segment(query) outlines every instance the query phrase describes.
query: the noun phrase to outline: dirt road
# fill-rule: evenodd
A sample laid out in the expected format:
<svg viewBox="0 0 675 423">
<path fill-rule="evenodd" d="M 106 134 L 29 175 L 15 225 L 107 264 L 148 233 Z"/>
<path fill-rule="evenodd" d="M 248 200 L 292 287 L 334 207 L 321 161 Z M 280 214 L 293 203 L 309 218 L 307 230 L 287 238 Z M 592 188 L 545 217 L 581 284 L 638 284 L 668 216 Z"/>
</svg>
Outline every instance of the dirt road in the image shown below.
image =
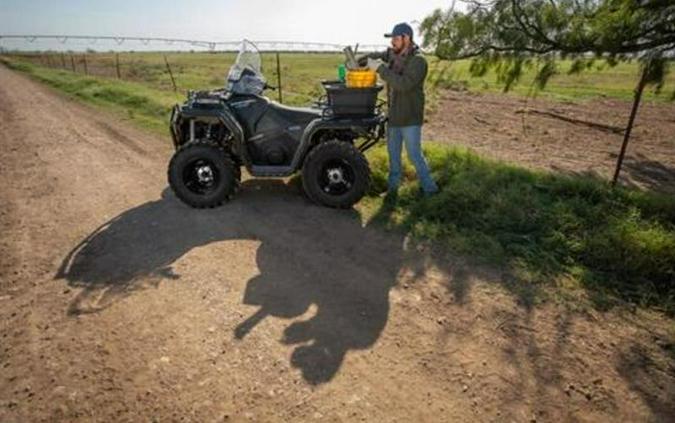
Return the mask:
<svg viewBox="0 0 675 423">
<path fill-rule="evenodd" d="M 311 205 L 296 188 L 277 181 L 246 181 L 235 201 L 216 210 L 199 211 L 186 208 L 167 190 L 165 170 L 171 151 L 168 140 L 155 139 L 101 113 L 73 103 L 0 66 L 0 422 L 55 421 L 401 421 L 666 421 L 675 414 L 675 373 L 671 322 L 649 314 L 577 312 L 555 305 L 533 305 L 503 284 L 499 272 L 476 269 L 396 235 L 363 224 L 357 213 L 329 210 Z"/>
</svg>

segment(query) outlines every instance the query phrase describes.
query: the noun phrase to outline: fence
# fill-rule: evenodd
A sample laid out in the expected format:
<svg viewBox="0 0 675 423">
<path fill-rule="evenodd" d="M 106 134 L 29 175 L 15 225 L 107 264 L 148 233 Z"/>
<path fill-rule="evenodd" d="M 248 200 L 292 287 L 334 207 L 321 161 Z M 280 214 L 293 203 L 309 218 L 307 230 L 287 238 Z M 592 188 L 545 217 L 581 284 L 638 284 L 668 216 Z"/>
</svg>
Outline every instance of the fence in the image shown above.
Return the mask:
<svg viewBox="0 0 675 423">
<path fill-rule="evenodd" d="M 22 53 L 5 51 L 4 54 L 16 59 L 36 65 L 78 73 L 86 75 L 146 83 L 165 88 L 171 89 L 175 92 L 204 88 L 196 84 L 203 84 L 204 79 L 209 80 L 212 85 L 224 83 L 225 73 L 235 58 L 235 53 L 218 52 L 220 54 L 179 52 L 110 52 L 106 53 L 90 52 L 42 52 Z M 283 102 L 284 95 L 308 97 L 306 95 L 289 91 L 284 89 L 283 60 L 284 55 L 299 57 L 297 52 L 272 52 L 264 55 L 263 67 L 271 71 L 265 73 L 270 83 L 277 85 L 278 102 Z M 208 78 L 201 74 L 195 79 L 195 71 L 203 72 L 209 67 L 214 75 Z M 193 61 L 198 56 L 201 64 L 196 67 Z M 192 81 L 197 79 L 201 82 L 182 82 L 188 80 Z"/>
<path fill-rule="evenodd" d="M 59 68 L 89 75 L 143 82 L 153 82 L 166 83 L 173 91 L 201 88 L 181 83 L 181 77 L 185 68 L 192 65 L 184 62 L 175 63 L 172 58 L 193 51 L 185 48 L 206 52 L 222 54 L 236 52 L 241 45 L 241 41 L 216 41 L 145 37 L 107 36 L 33 35 L 0 34 L 0 53 L 20 57 L 35 64 L 52 68 Z M 344 45 L 318 42 L 290 41 L 263 41 L 253 41 L 262 53 L 273 53 L 268 68 L 274 70 L 271 74 L 267 74 L 269 80 L 277 84 L 279 101 L 283 101 L 284 94 L 301 97 L 308 96 L 283 89 L 282 63 L 281 54 L 310 53 L 341 53 Z M 83 51 L 79 52 L 65 51 L 62 46 L 79 43 L 81 49 L 96 45 L 99 49 L 103 43 L 112 44 L 114 49 L 132 47 L 125 52 L 111 50 L 107 53 Z M 27 46 L 39 43 L 43 48 L 39 51 L 28 53 L 6 48 L 8 42 L 24 50 Z M 360 45 L 359 50 L 363 52 L 385 49 L 386 45 Z M 154 62 L 139 58 L 145 53 L 163 53 L 155 58 Z M 228 66 L 225 61 L 220 61 L 224 68 L 220 77 L 221 84 Z M 134 49 L 133 44 L 138 44 L 140 48 Z M 151 44 L 154 50 L 148 50 Z"/>
</svg>

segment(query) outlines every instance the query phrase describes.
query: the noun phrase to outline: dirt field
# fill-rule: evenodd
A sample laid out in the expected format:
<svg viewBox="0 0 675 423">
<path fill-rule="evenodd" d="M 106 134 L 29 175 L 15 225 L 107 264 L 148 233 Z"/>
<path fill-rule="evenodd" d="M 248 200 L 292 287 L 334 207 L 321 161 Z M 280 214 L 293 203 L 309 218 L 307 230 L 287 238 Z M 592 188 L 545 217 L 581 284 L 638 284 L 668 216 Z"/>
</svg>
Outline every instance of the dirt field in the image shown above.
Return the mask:
<svg viewBox="0 0 675 423">
<path fill-rule="evenodd" d="M 436 111 L 429 116 L 425 132 L 427 138 L 452 144 L 467 146 L 481 154 L 535 168 L 548 169 L 561 172 L 592 174 L 607 180 L 612 178 L 631 106 L 628 102 L 612 99 L 606 99 L 575 103 L 501 95 L 446 91 L 442 96 Z M 639 111 L 627 153 L 621 181 L 626 184 L 675 194 L 675 103 L 644 102 Z"/>
<path fill-rule="evenodd" d="M 577 312 L 551 304 L 533 307 L 503 287 L 500 272 L 474 268 L 423 245 L 414 245 L 402 236 L 363 225 L 356 212 L 341 212 L 313 206 L 292 186 L 273 181 L 246 181 L 235 201 L 217 210 L 199 211 L 186 208 L 167 190 L 165 170 L 171 151 L 168 140 L 156 139 L 95 111 L 71 102 L 0 66 L 0 383 L 0 422 L 55 421 L 453 421 L 671 421 L 675 411 L 675 364 L 672 322 L 646 312 Z"/>
</svg>

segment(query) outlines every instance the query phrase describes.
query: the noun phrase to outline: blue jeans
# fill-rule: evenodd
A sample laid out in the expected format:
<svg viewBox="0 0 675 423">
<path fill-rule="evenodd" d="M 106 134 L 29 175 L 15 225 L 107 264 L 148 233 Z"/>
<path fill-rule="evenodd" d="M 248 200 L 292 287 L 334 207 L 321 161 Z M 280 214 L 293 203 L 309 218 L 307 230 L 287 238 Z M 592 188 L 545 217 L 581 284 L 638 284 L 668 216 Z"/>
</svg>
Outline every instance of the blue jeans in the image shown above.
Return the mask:
<svg viewBox="0 0 675 423">
<path fill-rule="evenodd" d="M 401 159 L 402 145 L 405 140 L 406 151 L 409 159 L 413 163 L 423 191 L 427 193 L 438 192 L 438 187 L 431 177 L 430 171 L 421 149 L 421 126 L 390 127 L 387 133 L 387 142 L 389 161 L 389 168 L 388 188 L 391 193 L 397 191 L 400 182 L 402 170 Z"/>
</svg>

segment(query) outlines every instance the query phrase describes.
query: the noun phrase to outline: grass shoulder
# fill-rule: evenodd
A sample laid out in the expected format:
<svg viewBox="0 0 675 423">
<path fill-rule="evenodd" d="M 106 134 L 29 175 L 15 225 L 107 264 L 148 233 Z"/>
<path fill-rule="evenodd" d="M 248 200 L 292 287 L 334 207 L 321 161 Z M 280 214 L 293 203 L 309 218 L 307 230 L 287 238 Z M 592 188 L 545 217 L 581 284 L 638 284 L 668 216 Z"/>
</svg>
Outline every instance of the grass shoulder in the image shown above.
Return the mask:
<svg viewBox="0 0 675 423">
<path fill-rule="evenodd" d="M 562 295 L 581 290 L 595 307 L 607 308 L 620 303 L 629 303 L 658 309 L 672 315 L 675 311 L 675 199 L 666 195 L 621 188 L 613 188 L 605 181 L 588 177 L 575 177 L 527 169 L 483 158 L 465 149 L 430 143 L 425 143 L 425 153 L 442 192 L 431 198 L 421 198 L 412 167 L 408 164 L 405 170 L 405 179 L 397 203 L 391 207 L 384 205 L 378 194 L 386 190 L 387 161 L 385 148 L 377 148 L 368 153 L 373 175 L 372 194 L 359 205 L 367 219 L 407 233 L 416 238 L 433 240 L 453 252 L 471 258 L 476 262 L 499 266 L 508 272 L 510 289 L 544 293 L 553 288 L 563 290 Z"/>
</svg>

